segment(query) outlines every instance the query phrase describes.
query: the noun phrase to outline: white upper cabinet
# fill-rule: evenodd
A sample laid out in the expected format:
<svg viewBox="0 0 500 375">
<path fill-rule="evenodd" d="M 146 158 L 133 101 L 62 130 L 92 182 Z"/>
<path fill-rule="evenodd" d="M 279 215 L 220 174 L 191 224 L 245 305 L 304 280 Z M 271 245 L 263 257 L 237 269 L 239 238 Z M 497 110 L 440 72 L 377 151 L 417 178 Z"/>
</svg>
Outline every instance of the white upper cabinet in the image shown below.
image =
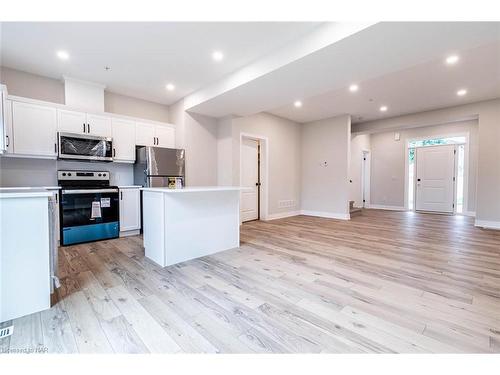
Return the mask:
<svg viewBox="0 0 500 375">
<path fill-rule="evenodd" d="M 77 134 L 84 134 L 97 136 L 110 137 L 112 133 L 111 126 L 111 117 L 89 114 L 83 112 L 64 110 L 58 109 L 58 128 L 59 132 L 65 132 Z"/>
<path fill-rule="evenodd" d="M 113 160 L 120 162 L 135 162 L 135 157 L 136 131 L 136 126 L 134 121 L 113 118 L 112 121 L 113 154 Z"/>
<path fill-rule="evenodd" d="M 168 148 L 175 148 L 175 130 L 173 127 L 166 125 L 158 125 L 150 123 L 136 122 L 136 144 L 140 146 L 150 146 Z"/>
<path fill-rule="evenodd" d="M 87 134 L 87 128 L 86 113 L 66 110 L 57 110 L 58 118 L 58 128 L 59 132 L 64 132 L 78 134 Z"/>
<path fill-rule="evenodd" d="M 88 134 L 96 136 L 108 137 L 112 137 L 112 121 L 110 117 L 98 115 L 91 114 L 87 114 L 87 124 Z"/>
<path fill-rule="evenodd" d="M 4 141 L 3 145 L 4 149 L 3 152 L 6 154 L 10 154 L 14 152 L 13 147 L 13 139 L 12 116 L 12 100 L 4 100 L 3 105 L 3 110 L 4 132 L 3 137 Z"/>
<path fill-rule="evenodd" d="M 38 101 L 26 98 L 10 97 L 6 99 L 4 93 L 0 91 L 4 96 L 0 101 L 0 153 L 7 156 L 28 157 L 53 158 L 57 157 L 57 140 L 58 132 L 92 136 L 109 137 L 113 138 L 113 160 L 117 162 L 127 162 L 131 163 L 135 161 L 135 146 L 148 146 L 168 148 L 175 148 L 175 129 L 173 125 L 169 124 L 131 118 L 104 113 L 96 114 L 70 110 L 65 106 Z"/>
<path fill-rule="evenodd" d="M 156 144 L 158 147 L 169 148 L 175 148 L 175 130 L 173 127 L 157 125 L 155 129 L 156 140 Z"/>
<path fill-rule="evenodd" d="M 156 146 L 155 131 L 155 125 L 150 123 L 136 122 L 136 145 L 141 146 Z"/>
<path fill-rule="evenodd" d="M 57 117 L 55 108 L 20 102 L 12 102 L 12 119 L 14 142 L 14 152 L 18 154 L 48 157 L 56 157 L 57 153 L 56 132 L 57 134 Z"/>
</svg>

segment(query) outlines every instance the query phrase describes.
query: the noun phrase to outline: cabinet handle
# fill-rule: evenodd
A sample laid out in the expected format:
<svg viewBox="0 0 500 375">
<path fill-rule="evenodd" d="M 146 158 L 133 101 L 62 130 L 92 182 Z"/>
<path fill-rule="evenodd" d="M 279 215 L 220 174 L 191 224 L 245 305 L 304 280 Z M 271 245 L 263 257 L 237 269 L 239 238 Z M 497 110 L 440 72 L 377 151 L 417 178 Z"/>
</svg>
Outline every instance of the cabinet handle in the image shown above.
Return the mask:
<svg viewBox="0 0 500 375">
<path fill-rule="evenodd" d="M 113 149 L 113 157 L 117 156 L 116 155 L 116 151 L 114 147 Z"/>
<path fill-rule="evenodd" d="M 57 143 L 54 143 L 54 153 L 57 154 Z"/>
<path fill-rule="evenodd" d="M 124 192 L 120 191 L 120 200 L 123 200 L 123 193 Z"/>
<path fill-rule="evenodd" d="M 87 124 L 88 131 L 89 135 L 91 131 L 90 128 L 90 124 Z"/>
<path fill-rule="evenodd" d="M 6 147 L 9 147 L 10 145 L 10 140 L 8 135 L 6 135 L 6 138 L 7 142 Z"/>
<path fill-rule="evenodd" d="M 85 134 L 86 130 L 86 125 L 87 124 L 83 123 L 83 131 Z"/>
</svg>

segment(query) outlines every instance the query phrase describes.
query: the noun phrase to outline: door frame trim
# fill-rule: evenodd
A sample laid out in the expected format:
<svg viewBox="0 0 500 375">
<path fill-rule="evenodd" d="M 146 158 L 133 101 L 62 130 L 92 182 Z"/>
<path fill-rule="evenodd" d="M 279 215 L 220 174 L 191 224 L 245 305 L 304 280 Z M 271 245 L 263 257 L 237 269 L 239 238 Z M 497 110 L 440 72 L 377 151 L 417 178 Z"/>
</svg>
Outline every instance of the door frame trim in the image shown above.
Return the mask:
<svg viewBox="0 0 500 375">
<path fill-rule="evenodd" d="M 363 208 L 370 208 L 370 196 L 371 174 L 371 151 L 369 150 L 363 149 L 361 153 L 361 198 L 362 202 L 361 203 Z"/>
<path fill-rule="evenodd" d="M 242 186 L 242 143 L 244 138 L 259 141 L 260 149 L 260 183 L 261 183 L 259 191 L 259 220 L 268 220 L 269 214 L 268 206 L 269 208 L 269 166 L 268 162 L 269 148 L 269 141 L 268 137 L 252 133 L 240 132 L 239 149 L 239 185 Z M 240 224 L 242 223 L 240 214 Z"/>
<path fill-rule="evenodd" d="M 414 192 L 413 206 L 412 210 L 408 207 L 409 179 L 409 159 L 408 150 L 410 149 L 409 142 L 430 139 L 460 137 L 465 137 L 464 150 L 464 163 L 463 196 L 464 200 L 463 205 L 463 212 L 460 214 L 463 215 L 469 212 L 469 191 L 468 187 L 469 183 L 470 147 L 470 132 L 456 132 L 458 133 L 441 134 L 418 137 L 410 137 L 406 138 L 404 143 L 405 161 L 404 202 L 405 209 L 416 212 L 416 180 L 414 180 L 414 184 L 413 194 Z M 458 159 L 458 149 L 455 155 L 455 175 L 454 198 L 454 214 L 456 214 L 457 204 Z M 460 144 L 455 144 L 455 146 L 462 145 Z M 433 146 L 423 146 L 426 147 L 435 147 Z M 415 174 L 416 172 L 416 164 L 415 166 Z"/>
<path fill-rule="evenodd" d="M 416 173 L 418 169 L 418 159 L 417 155 L 418 153 L 418 149 L 423 149 L 438 148 L 448 146 L 453 146 L 453 177 L 454 175 L 453 184 L 453 208 L 452 212 L 442 211 L 435 211 L 417 210 L 417 183 L 418 181 L 414 178 L 414 191 L 414 205 L 413 212 L 428 212 L 436 214 L 452 215 L 456 215 L 457 205 L 457 190 L 458 172 L 457 163 L 458 165 L 457 152 L 457 148 L 458 144 L 448 144 L 444 145 L 436 145 L 421 147 L 416 147 L 415 158 L 415 170 L 414 177 L 418 175 Z"/>
</svg>

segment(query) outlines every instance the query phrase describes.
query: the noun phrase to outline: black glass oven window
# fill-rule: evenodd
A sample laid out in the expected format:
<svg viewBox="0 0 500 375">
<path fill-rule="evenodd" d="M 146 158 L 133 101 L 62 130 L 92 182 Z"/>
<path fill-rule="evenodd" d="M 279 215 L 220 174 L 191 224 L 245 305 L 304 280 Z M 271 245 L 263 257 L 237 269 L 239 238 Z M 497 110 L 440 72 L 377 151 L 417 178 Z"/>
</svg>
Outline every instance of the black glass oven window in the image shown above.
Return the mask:
<svg viewBox="0 0 500 375">
<path fill-rule="evenodd" d="M 62 222 L 63 227 L 69 227 L 94 224 L 114 222 L 119 221 L 119 199 L 117 191 L 116 193 L 94 193 L 76 194 L 66 193 L 62 195 Z M 93 202 L 101 202 L 101 198 L 109 198 L 110 202 L 109 207 L 101 207 L 101 217 L 92 218 L 91 211 Z"/>
</svg>

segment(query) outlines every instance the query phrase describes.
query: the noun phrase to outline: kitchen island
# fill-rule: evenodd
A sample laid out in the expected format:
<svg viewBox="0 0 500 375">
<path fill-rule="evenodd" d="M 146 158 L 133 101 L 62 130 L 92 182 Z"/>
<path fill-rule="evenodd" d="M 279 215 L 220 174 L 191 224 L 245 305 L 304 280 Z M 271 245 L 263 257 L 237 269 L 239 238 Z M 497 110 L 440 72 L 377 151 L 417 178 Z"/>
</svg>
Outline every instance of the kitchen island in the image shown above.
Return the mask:
<svg viewBox="0 0 500 375">
<path fill-rule="evenodd" d="M 40 188 L 2 188 L 0 192 L 0 323 L 50 308 L 54 269 L 56 263 L 57 249 L 54 228 L 55 192 Z"/>
<path fill-rule="evenodd" d="M 239 246 L 239 201 L 241 187 L 225 187 L 209 186 L 178 189 L 158 188 L 142 188 L 143 194 L 143 225 L 145 256 L 163 267 L 200 257 L 212 254 Z"/>
</svg>

